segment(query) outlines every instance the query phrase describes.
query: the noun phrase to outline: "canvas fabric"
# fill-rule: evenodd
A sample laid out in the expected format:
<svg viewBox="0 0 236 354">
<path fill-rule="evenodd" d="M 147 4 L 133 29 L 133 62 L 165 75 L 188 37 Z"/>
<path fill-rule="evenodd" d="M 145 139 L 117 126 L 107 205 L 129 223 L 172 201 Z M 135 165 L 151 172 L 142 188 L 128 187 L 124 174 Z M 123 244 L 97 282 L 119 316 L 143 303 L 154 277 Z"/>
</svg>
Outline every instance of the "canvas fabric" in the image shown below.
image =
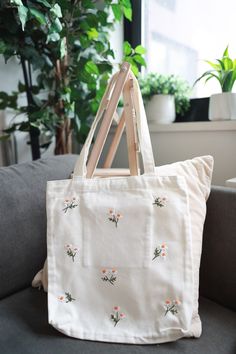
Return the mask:
<svg viewBox="0 0 236 354">
<path fill-rule="evenodd" d="M 202 230 L 205 216 L 205 205 L 209 192 L 213 161 L 211 157 L 203 157 L 155 169 L 149 134 L 140 92 L 135 78 L 135 99 L 139 139 L 145 173 L 141 176 L 98 179 L 86 179 L 86 163 L 89 149 L 96 126 L 101 118 L 98 114 L 76 165 L 73 180 L 49 181 L 47 189 L 48 245 L 48 296 L 49 322 L 61 332 L 76 338 L 115 342 L 144 344 L 171 341 L 186 336 L 198 337 L 201 333 L 201 324 L 198 314 L 198 277 L 201 249 Z M 43 276 L 45 288 L 47 280 L 43 271 L 37 278 L 37 286 Z"/>
</svg>

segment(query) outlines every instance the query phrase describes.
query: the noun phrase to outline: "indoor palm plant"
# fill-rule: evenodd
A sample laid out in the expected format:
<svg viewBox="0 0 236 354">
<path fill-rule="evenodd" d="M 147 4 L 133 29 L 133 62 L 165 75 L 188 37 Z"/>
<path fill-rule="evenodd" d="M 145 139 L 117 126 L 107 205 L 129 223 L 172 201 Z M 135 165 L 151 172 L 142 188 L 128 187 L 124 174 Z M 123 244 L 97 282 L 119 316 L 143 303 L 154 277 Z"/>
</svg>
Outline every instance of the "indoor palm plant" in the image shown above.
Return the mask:
<svg viewBox="0 0 236 354">
<path fill-rule="evenodd" d="M 184 114 L 189 107 L 189 102 L 190 88 L 187 82 L 177 76 L 173 75 L 164 75 L 157 73 L 149 73 L 144 77 L 140 77 L 139 80 L 141 90 L 144 100 L 148 119 L 152 122 L 165 123 L 170 123 L 174 121 L 176 114 Z"/>
<path fill-rule="evenodd" d="M 236 119 L 236 93 L 233 93 L 232 90 L 235 83 L 236 77 L 236 59 L 232 59 L 229 57 L 228 46 L 227 46 L 223 53 L 222 59 L 217 59 L 216 62 L 205 61 L 210 65 L 212 69 L 205 72 L 197 79 L 195 83 L 196 83 L 200 80 L 205 79 L 205 83 L 211 79 L 215 79 L 219 82 L 222 92 L 223 93 L 215 94 L 211 95 L 210 99 L 209 108 L 209 120 L 221 120 Z"/>
<path fill-rule="evenodd" d="M 123 15 L 130 21 L 132 17 L 132 12 L 130 0 L 119 0 L 115 2 L 111 0 L 98 1 L 87 0 L 4 0 L 0 2 L 0 52 L 6 61 L 14 56 L 22 69 L 24 79 L 12 93 L 0 92 L 0 109 L 10 108 L 23 117 L 21 121 L 12 122 L 9 128 L 4 131 L 2 138 L 6 138 L 16 130 L 29 132 L 33 160 L 39 158 L 41 147 L 47 147 L 55 135 L 56 143 L 55 154 L 61 154 L 71 152 L 72 133 L 82 145 L 89 130 L 91 120 L 97 109 L 113 67 L 111 63 L 114 53 L 110 45 L 110 32 L 113 28 L 115 21 L 121 21 Z M 133 50 L 127 43 L 125 57 L 131 62 L 133 70 L 137 73 L 141 58 L 140 52 L 144 49 L 139 46 Z M 40 138 L 45 131 L 49 137 L 47 141 L 42 143 Z M 26 103 L 22 105 L 21 96 L 26 96 Z"/>
</svg>

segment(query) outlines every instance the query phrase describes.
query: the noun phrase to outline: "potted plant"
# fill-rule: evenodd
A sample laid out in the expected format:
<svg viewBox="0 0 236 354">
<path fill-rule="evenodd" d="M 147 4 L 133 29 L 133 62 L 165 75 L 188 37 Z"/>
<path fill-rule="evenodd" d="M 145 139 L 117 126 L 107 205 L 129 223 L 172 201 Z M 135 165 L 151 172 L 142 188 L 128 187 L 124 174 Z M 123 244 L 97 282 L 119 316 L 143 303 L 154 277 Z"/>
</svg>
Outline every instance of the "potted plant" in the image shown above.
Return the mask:
<svg viewBox="0 0 236 354">
<path fill-rule="evenodd" d="M 110 33 L 113 29 L 115 21 L 121 22 L 123 14 L 128 20 L 132 21 L 132 9 L 130 0 L 107 1 L 79 0 L 68 1 L 60 0 L 36 0 L 32 1 L 18 0 L 5 0 L 0 2 L 0 55 L 3 55 L 6 62 L 14 56 L 22 69 L 23 79 L 12 93 L 0 92 L 0 111 L 11 107 L 17 116 L 21 114 L 22 120 L 12 121 L 9 127 L 0 132 L 0 141 L 7 138 L 15 131 L 29 132 L 32 158 L 36 159 L 40 157 L 42 148 L 47 148 L 55 135 L 55 154 L 61 154 L 71 152 L 72 148 L 72 132 L 79 144 L 83 144 L 90 128 L 91 118 L 96 112 L 110 75 L 113 69 L 112 61 L 116 56 L 110 45 Z M 124 55 L 126 60 L 130 62 L 133 71 L 137 76 L 140 66 L 145 64 L 141 56 L 145 49 L 139 45 L 133 49 L 126 41 Z M 46 140 L 41 137 L 45 134 L 51 138 Z M 21 100 L 25 96 L 26 102 Z"/>
<path fill-rule="evenodd" d="M 223 55 L 221 59 L 217 59 L 216 62 L 205 61 L 210 65 L 212 69 L 207 71 L 198 78 L 195 82 L 195 84 L 201 79 L 205 78 L 205 83 L 214 77 L 218 81 L 221 87 L 222 93 L 215 94 L 211 95 L 209 105 L 209 120 L 225 120 L 236 119 L 236 93 L 231 93 L 236 79 L 236 59 L 230 59 L 228 51 L 228 47 L 223 51 Z"/>
<path fill-rule="evenodd" d="M 184 114 L 188 110 L 189 106 L 189 102 L 190 88 L 187 82 L 177 76 L 173 75 L 164 75 L 156 73 L 149 73 L 144 77 L 139 79 L 140 86 L 142 94 L 145 104 L 147 116 L 148 120 L 153 123 L 162 123 L 167 124 L 172 122 L 175 120 L 176 114 Z"/>
</svg>

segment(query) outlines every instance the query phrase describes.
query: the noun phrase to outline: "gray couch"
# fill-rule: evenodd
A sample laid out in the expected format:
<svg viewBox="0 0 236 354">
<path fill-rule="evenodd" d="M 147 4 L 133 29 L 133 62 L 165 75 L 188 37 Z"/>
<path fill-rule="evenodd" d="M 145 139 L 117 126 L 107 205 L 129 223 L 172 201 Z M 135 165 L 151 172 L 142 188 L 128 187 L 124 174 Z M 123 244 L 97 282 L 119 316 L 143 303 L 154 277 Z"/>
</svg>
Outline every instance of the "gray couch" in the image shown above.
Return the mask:
<svg viewBox="0 0 236 354">
<path fill-rule="evenodd" d="M 31 281 L 36 272 L 41 268 L 46 256 L 46 234 L 45 189 L 47 180 L 62 179 L 68 178 L 73 168 L 75 161 L 75 156 L 64 157 L 54 157 L 36 162 L 17 165 L 0 169 L 0 311 L 0 354 L 45 354 L 112 353 L 147 354 L 156 353 L 163 354 L 167 353 L 210 354 L 236 354 L 236 348 L 236 190 L 217 187 L 213 187 L 208 203 L 208 209 L 204 232 L 203 252 L 202 257 L 200 286 L 200 312 L 203 324 L 203 333 L 200 339 L 183 339 L 176 342 L 159 345 L 142 346 L 102 343 L 78 340 L 66 337 L 47 324 L 47 294 L 31 287 Z"/>
</svg>

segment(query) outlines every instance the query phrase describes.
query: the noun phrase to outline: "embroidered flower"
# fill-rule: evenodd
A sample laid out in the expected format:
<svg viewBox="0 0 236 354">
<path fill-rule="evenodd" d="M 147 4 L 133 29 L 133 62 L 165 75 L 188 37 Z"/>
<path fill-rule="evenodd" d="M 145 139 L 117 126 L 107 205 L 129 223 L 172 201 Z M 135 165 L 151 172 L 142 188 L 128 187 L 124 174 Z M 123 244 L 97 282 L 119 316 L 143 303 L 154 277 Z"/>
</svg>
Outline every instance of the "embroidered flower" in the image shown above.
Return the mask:
<svg viewBox="0 0 236 354">
<path fill-rule="evenodd" d="M 164 243 L 160 245 L 155 248 L 154 253 L 154 257 L 151 259 L 154 260 L 159 257 L 163 257 L 161 258 L 165 259 L 167 255 L 167 252 L 168 248 L 165 243 Z"/>
<path fill-rule="evenodd" d="M 108 218 L 109 221 L 114 222 L 116 227 L 118 226 L 118 224 L 119 220 L 123 217 L 121 213 L 116 213 L 114 209 L 109 209 Z"/>
<path fill-rule="evenodd" d="M 116 282 L 117 276 L 116 278 L 117 272 L 117 270 L 115 269 L 102 269 L 101 274 L 102 272 L 102 276 L 101 279 L 106 282 L 108 282 L 112 285 L 114 285 L 115 280 Z"/>
<path fill-rule="evenodd" d="M 77 202 L 75 197 L 74 197 L 70 199 L 65 199 L 64 202 L 64 208 L 62 209 L 64 212 L 65 214 L 69 209 L 73 209 L 78 206 L 78 201 L 79 203 L 78 199 Z"/>
<path fill-rule="evenodd" d="M 126 315 L 122 312 L 120 312 L 120 306 L 114 306 L 113 310 L 113 314 L 112 312 L 110 319 L 111 317 L 111 319 L 114 323 L 114 328 L 118 323 L 118 322 L 126 317 Z"/>
<path fill-rule="evenodd" d="M 164 306 L 165 310 L 165 316 L 170 312 L 171 314 L 176 315 L 177 315 L 179 311 L 179 307 L 181 304 L 182 303 L 178 300 L 172 300 L 172 301 L 168 299 L 165 302 Z"/>
<path fill-rule="evenodd" d="M 75 258 L 75 257 L 78 251 L 79 251 L 78 248 L 70 244 L 66 244 L 65 246 L 66 252 L 67 255 L 72 258 L 73 263 Z"/>
<path fill-rule="evenodd" d="M 75 300 L 69 292 L 65 292 L 65 296 L 59 296 L 58 299 L 61 303 L 62 302 L 68 303 L 74 301 L 75 301 Z"/>
<path fill-rule="evenodd" d="M 154 200 L 153 205 L 155 205 L 159 207 L 164 207 L 166 206 L 167 198 L 165 197 L 154 197 Z"/>
</svg>

